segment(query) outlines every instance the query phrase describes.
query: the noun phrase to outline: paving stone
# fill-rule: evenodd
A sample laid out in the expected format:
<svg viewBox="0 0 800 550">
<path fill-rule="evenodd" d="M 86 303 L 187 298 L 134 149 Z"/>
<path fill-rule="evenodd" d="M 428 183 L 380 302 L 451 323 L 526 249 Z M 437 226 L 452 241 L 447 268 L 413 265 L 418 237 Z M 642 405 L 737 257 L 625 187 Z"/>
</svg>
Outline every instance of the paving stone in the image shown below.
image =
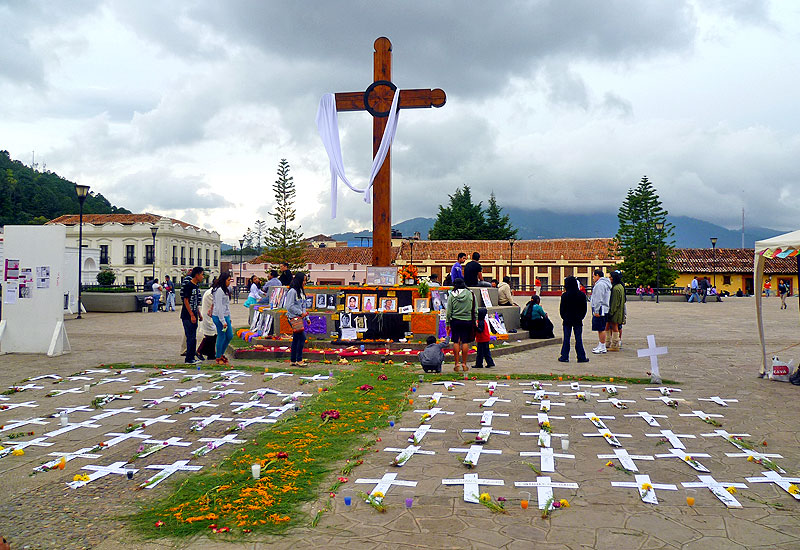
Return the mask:
<svg viewBox="0 0 800 550">
<path fill-rule="evenodd" d="M 777 544 L 797 540 L 797 536 L 792 536 L 786 535 L 774 529 L 760 525 L 752 521 L 744 520 L 736 518 L 726 518 L 725 521 L 728 537 L 733 541 L 748 547 L 759 546 L 767 544 Z"/>
<path fill-rule="evenodd" d="M 706 536 L 701 539 L 689 542 L 681 547 L 682 550 L 748 550 L 748 547 L 736 543 L 724 537 L 712 536 Z"/>
</svg>

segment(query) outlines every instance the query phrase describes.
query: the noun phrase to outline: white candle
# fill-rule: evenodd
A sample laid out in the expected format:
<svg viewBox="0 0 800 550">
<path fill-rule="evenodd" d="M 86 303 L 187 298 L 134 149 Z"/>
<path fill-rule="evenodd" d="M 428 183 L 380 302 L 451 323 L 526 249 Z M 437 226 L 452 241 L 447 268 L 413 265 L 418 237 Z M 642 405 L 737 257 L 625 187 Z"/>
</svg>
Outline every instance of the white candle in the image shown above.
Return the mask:
<svg viewBox="0 0 800 550">
<path fill-rule="evenodd" d="M 69 422 L 68 417 L 66 413 L 62 413 L 60 416 L 60 422 L 61 426 L 67 426 L 67 425 Z"/>
<path fill-rule="evenodd" d="M 261 466 L 260 463 L 256 463 L 258 464 L 252 464 L 251 469 L 253 479 L 260 479 Z"/>
<path fill-rule="evenodd" d="M 561 441 L 561 445 L 562 451 L 568 451 L 569 447 L 569 439 L 565 438 L 562 438 Z"/>
</svg>

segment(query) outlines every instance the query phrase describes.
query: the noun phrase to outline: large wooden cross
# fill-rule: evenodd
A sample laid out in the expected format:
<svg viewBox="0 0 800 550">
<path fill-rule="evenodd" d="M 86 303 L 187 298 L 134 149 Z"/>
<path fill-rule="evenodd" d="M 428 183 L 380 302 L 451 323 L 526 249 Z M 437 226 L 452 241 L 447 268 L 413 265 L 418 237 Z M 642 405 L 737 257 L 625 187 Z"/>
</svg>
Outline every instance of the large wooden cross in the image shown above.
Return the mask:
<svg viewBox="0 0 800 550">
<path fill-rule="evenodd" d="M 388 38 L 380 37 L 374 42 L 374 82 L 363 92 L 344 92 L 335 94 L 336 106 L 337 111 L 368 111 L 373 117 L 373 157 L 377 154 L 386 125 L 396 85 L 391 82 L 392 46 Z M 373 240 L 372 245 L 373 255 L 372 266 L 391 266 L 391 164 L 389 151 L 374 181 L 373 196 Z M 398 104 L 399 109 L 441 107 L 447 102 L 445 92 L 439 89 L 410 89 L 401 91 Z"/>
</svg>

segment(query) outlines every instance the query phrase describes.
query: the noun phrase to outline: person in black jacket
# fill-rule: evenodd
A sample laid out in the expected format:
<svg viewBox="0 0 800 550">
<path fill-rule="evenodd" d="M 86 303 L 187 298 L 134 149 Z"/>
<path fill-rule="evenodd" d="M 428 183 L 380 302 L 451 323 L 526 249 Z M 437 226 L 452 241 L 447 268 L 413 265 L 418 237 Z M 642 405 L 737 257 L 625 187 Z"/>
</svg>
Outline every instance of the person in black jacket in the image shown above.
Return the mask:
<svg viewBox="0 0 800 550">
<path fill-rule="evenodd" d="M 570 335 L 574 332 L 575 340 L 575 349 L 578 363 L 584 363 L 589 361 L 586 355 L 582 342 L 582 323 L 587 311 L 587 302 L 586 295 L 579 290 L 577 278 L 570 276 L 565 279 L 565 292 L 561 295 L 560 314 L 563 321 L 563 340 L 561 354 L 557 361 L 564 362 L 569 362 Z"/>
</svg>

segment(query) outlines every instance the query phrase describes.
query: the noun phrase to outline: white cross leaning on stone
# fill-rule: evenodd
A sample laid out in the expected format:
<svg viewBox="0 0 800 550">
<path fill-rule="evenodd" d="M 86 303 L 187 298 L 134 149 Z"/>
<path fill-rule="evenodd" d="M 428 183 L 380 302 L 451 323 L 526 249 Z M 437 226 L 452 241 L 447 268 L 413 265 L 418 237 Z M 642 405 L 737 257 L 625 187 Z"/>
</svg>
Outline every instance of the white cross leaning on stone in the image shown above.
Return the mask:
<svg viewBox="0 0 800 550">
<path fill-rule="evenodd" d="M 145 489 L 151 489 L 178 471 L 199 471 L 203 466 L 188 466 L 188 460 L 180 460 L 168 465 L 149 465 L 144 468 L 149 469 L 156 469 L 161 471 L 149 478 L 139 486 Z"/>
<path fill-rule="evenodd" d="M 434 382 L 431 384 L 436 385 L 443 385 L 447 391 L 451 391 L 453 390 L 455 386 L 464 386 L 464 383 L 460 382 L 446 381 L 441 381 L 439 382 Z"/>
<path fill-rule="evenodd" d="M 89 470 L 94 473 L 89 474 L 89 480 L 85 481 L 73 481 L 66 484 L 69 488 L 76 489 L 82 487 L 95 480 L 111 474 L 122 475 L 127 475 L 127 471 L 137 472 L 139 469 L 126 468 L 122 467 L 127 463 L 123 461 L 115 462 L 108 466 L 88 465 L 81 468 L 83 470 Z"/>
<path fill-rule="evenodd" d="M 598 454 L 597 457 L 601 459 L 618 459 L 622 467 L 630 471 L 635 472 L 639 471 L 634 461 L 637 460 L 647 460 L 651 461 L 655 460 L 653 456 L 647 455 L 630 455 L 624 448 L 614 448 L 612 450 L 614 454 Z"/>
<path fill-rule="evenodd" d="M 378 479 L 359 478 L 353 483 L 360 484 L 377 484 L 369 493 L 370 497 L 379 492 L 385 496 L 383 497 L 374 497 L 376 501 L 381 502 L 392 486 L 396 485 L 410 487 L 416 487 L 417 483 L 416 481 L 397 480 L 397 473 L 385 473 L 382 478 Z"/>
<path fill-rule="evenodd" d="M 331 376 L 327 375 L 316 374 L 312 376 L 301 376 L 300 378 L 304 380 L 313 381 L 318 381 L 329 380 Z"/>
<path fill-rule="evenodd" d="M 483 426 L 479 429 L 463 429 L 461 433 L 476 433 L 475 442 L 479 444 L 483 444 L 487 443 L 489 438 L 491 434 L 506 435 L 510 435 L 510 431 L 492 429 L 492 426 Z"/>
<path fill-rule="evenodd" d="M 433 451 L 421 450 L 421 447 L 417 445 L 412 444 L 404 448 L 400 448 L 388 447 L 382 450 L 390 452 L 400 452 L 390 464 L 393 466 L 401 467 L 416 454 L 421 454 L 432 455 L 436 453 Z"/>
<path fill-rule="evenodd" d="M 546 447 L 548 448 L 541 448 L 540 451 L 530 452 L 520 452 L 520 457 L 539 456 L 540 458 L 540 470 L 543 472 L 555 472 L 554 458 L 561 458 L 574 459 L 576 455 L 555 453 L 552 448 Z"/>
<path fill-rule="evenodd" d="M 676 434 L 671 430 L 660 430 L 660 432 L 656 434 L 645 434 L 646 437 L 662 437 L 667 439 L 672 446 L 677 449 L 685 449 L 685 446 L 680 438 L 684 438 L 693 439 L 697 437 L 695 435 L 687 434 Z"/>
<path fill-rule="evenodd" d="M 64 414 L 68 415 L 77 412 L 93 412 L 96 410 L 85 406 L 80 406 L 76 407 L 60 407 L 56 408 L 56 412 L 49 416 L 51 418 L 55 418 L 60 416 Z"/>
<path fill-rule="evenodd" d="M 449 411 L 445 411 L 440 407 L 432 407 L 434 408 L 423 410 L 415 410 L 414 412 L 418 413 L 422 413 L 425 418 L 419 423 L 423 423 L 434 418 L 435 417 L 440 414 L 453 415 L 456 413 Z"/>
<path fill-rule="evenodd" d="M 523 393 L 524 394 L 532 395 L 532 399 L 535 401 L 540 401 L 544 399 L 548 396 L 559 396 L 561 392 L 555 391 L 549 391 L 541 389 L 535 390 L 524 390 Z"/>
<path fill-rule="evenodd" d="M 74 388 L 54 390 L 48 393 L 48 397 L 58 397 L 65 394 L 79 394 L 84 393 L 83 389 L 79 387 Z"/>
<path fill-rule="evenodd" d="M 473 401 L 481 401 L 480 407 L 486 408 L 493 407 L 495 403 L 501 402 L 504 403 L 509 403 L 512 401 L 505 399 L 501 399 L 495 396 L 492 396 L 486 399 L 478 398 L 473 399 Z"/>
<path fill-rule="evenodd" d="M 165 440 L 148 439 L 143 441 L 143 445 L 151 445 L 151 448 L 147 449 L 142 453 L 136 456 L 139 458 L 144 458 L 170 446 L 186 447 L 191 445 L 192 442 L 184 441 L 179 437 L 171 437 Z"/>
<path fill-rule="evenodd" d="M 40 375 L 35 377 L 29 378 L 26 381 L 32 382 L 44 379 L 62 380 L 63 378 L 61 376 L 54 374 L 47 374 L 45 375 Z"/>
<path fill-rule="evenodd" d="M 656 505 L 658 504 L 656 490 L 670 490 L 677 491 L 677 486 L 670 484 L 660 484 L 652 483 L 649 476 L 645 474 L 635 474 L 635 482 L 611 482 L 612 487 L 617 487 L 636 488 L 639 493 L 640 498 L 643 502 Z"/>
<path fill-rule="evenodd" d="M 747 449 L 742 449 L 742 452 L 738 453 L 724 453 L 728 457 L 748 457 L 752 456 L 755 461 L 761 462 L 766 460 L 771 462 L 777 472 L 781 474 L 787 473 L 771 459 L 776 458 L 780 459 L 785 458 L 779 454 L 769 454 Z"/>
<path fill-rule="evenodd" d="M 797 500 L 800 500 L 800 494 L 796 493 L 790 492 L 790 487 L 791 485 L 800 483 L 800 477 L 783 477 L 775 471 L 764 471 L 761 475 L 765 477 L 749 477 L 745 480 L 750 483 L 773 483 L 785 491 Z"/>
<path fill-rule="evenodd" d="M 245 392 L 231 388 L 230 389 L 218 390 L 212 390 L 209 392 L 213 394 L 212 399 L 216 400 L 224 397 L 230 395 L 242 394 Z"/>
<path fill-rule="evenodd" d="M 726 407 L 728 406 L 728 403 L 738 403 L 737 399 L 726 398 L 722 398 L 718 396 L 713 396 L 709 398 L 697 398 L 698 401 L 708 401 L 713 402 L 721 406 Z"/>
<path fill-rule="evenodd" d="M 219 414 L 216 414 L 205 417 L 193 417 L 189 419 L 197 421 L 199 422 L 191 427 L 192 431 L 201 431 L 205 428 L 217 421 L 231 421 L 234 419 L 227 417 L 223 417 Z"/>
<path fill-rule="evenodd" d="M 478 413 L 466 413 L 467 416 L 481 416 L 480 423 L 483 426 L 491 426 L 494 417 L 507 417 L 510 415 L 506 413 L 497 413 L 492 410 L 488 410 Z"/>
<path fill-rule="evenodd" d="M 608 428 L 603 421 L 604 419 L 611 420 L 615 420 L 615 416 L 604 416 L 598 415 L 593 412 L 587 412 L 581 415 L 572 415 L 571 418 L 576 419 L 588 419 L 596 428 L 604 430 L 608 430 Z"/>
<path fill-rule="evenodd" d="M 649 426 L 656 427 L 660 427 L 660 425 L 656 419 L 657 418 L 668 418 L 668 415 L 653 415 L 649 413 L 640 411 L 633 414 L 627 414 L 623 416 L 628 417 L 639 417 L 643 419 Z"/>
<path fill-rule="evenodd" d="M 598 429 L 596 433 L 584 433 L 583 436 L 588 437 L 601 437 L 610 445 L 616 447 L 620 447 L 622 446 L 618 439 L 619 437 L 628 438 L 633 437 L 629 434 L 616 434 L 607 429 Z"/>
<path fill-rule="evenodd" d="M 29 408 L 35 408 L 39 406 L 36 401 L 28 401 L 21 403 L 12 403 L 3 405 L 3 410 L 12 410 L 16 408 L 22 407 Z"/>
<path fill-rule="evenodd" d="M 480 485 L 497 486 L 503 486 L 505 481 L 497 479 L 482 479 L 475 473 L 465 473 L 463 479 L 442 479 L 442 485 L 463 485 L 463 498 L 465 502 L 474 503 L 479 503 Z"/>
<path fill-rule="evenodd" d="M 0 429 L 0 433 L 13 430 L 21 427 L 33 424 L 36 425 L 45 425 L 50 424 L 43 418 L 36 417 L 38 418 L 31 418 L 24 420 L 13 420 L 8 423 L 4 425 Z M 44 435 L 49 436 L 48 433 Z"/>
<path fill-rule="evenodd" d="M 661 379 L 658 362 L 658 356 L 666 354 L 668 351 L 668 347 L 657 347 L 655 341 L 655 335 L 648 335 L 647 338 L 648 348 L 636 350 L 639 358 L 645 357 L 649 357 L 650 361 L 650 367 L 651 383 L 661 384 Z"/>
<path fill-rule="evenodd" d="M 473 467 L 477 466 L 481 454 L 502 454 L 502 450 L 496 450 L 486 449 L 484 446 L 475 444 L 470 446 L 469 448 L 449 448 L 449 452 L 454 453 L 466 453 L 466 457 L 461 461 L 466 465 Z"/>
<path fill-rule="evenodd" d="M 686 488 L 707 488 L 724 504 L 728 507 L 740 508 L 742 507 L 738 500 L 726 489 L 732 487 L 736 489 L 748 489 L 747 485 L 743 483 L 718 482 L 711 475 L 699 475 L 700 482 L 681 482 L 682 486 Z"/>
<path fill-rule="evenodd" d="M 679 459 L 697 471 L 709 473 L 711 472 L 703 465 L 694 459 L 697 457 L 710 457 L 711 455 L 704 453 L 690 453 L 683 449 L 669 448 L 670 453 L 662 454 L 656 454 L 655 458 L 677 458 Z"/>
<path fill-rule="evenodd" d="M 130 432 L 124 433 L 111 432 L 104 435 L 109 436 L 116 436 L 104 442 L 104 447 L 109 448 L 114 446 L 129 439 L 137 438 L 140 439 L 147 439 L 151 437 L 150 435 L 144 434 L 142 429 L 137 429 Z"/>
<path fill-rule="evenodd" d="M 552 433 L 547 431 L 541 428 L 539 432 L 520 432 L 519 436 L 536 436 L 538 441 L 537 440 L 538 447 L 545 448 L 551 447 L 551 439 L 553 436 L 558 437 L 566 437 L 568 434 L 560 433 Z"/>
<path fill-rule="evenodd" d="M 245 440 L 236 439 L 236 434 L 228 434 L 220 438 L 201 438 L 197 441 L 206 443 L 207 444 L 191 452 L 195 456 L 202 456 L 219 447 L 226 444 L 232 444 L 245 443 Z"/>
<path fill-rule="evenodd" d="M 39 446 L 43 447 L 52 446 L 54 443 L 47 442 L 45 437 L 38 437 L 32 440 L 15 442 L 10 444 L 1 450 L 0 451 L 0 459 L 10 454 L 14 451 L 24 449 L 30 446 Z"/>
<path fill-rule="evenodd" d="M 445 433 L 447 430 L 434 429 L 428 424 L 423 424 L 416 428 L 400 428 L 400 431 L 413 432 L 412 436 L 408 438 L 408 441 L 416 445 L 420 443 L 427 433 Z"/>
<path fill-rule="evenodd" d="M 283 377 L 289 377 L 293 376 L 293 374 L 285 372 L 278 372 L 274 373 L 267 372 L 263 373 L 264 377 L 270 377 L 270 379 L 275 380 L 276 378 Z"/>
<path fill-rule="evenodd" d="M 127 377 L 121 376 L 122 377 L 112 378 L 104 378 L 99 381 L 96 385 L 103 385 L 108 383 L 121 382 L 130 382 L 130 381 Z"/>
<path fill-rule="evenodd" d="M 636 403 L 636 400 L 627 400 L 619 399 L 615 397 L 611 397 L 607 399 L 597 400 L 597 403 L 609 403 L 616 408 L 623 410 L 628 408 L 627 403 Z"/>
<path fill-rule="evenodd" d="M 154 418 L 137 418 L 134 420 L 143 422 L 142 426 L 147 427 L 157 423 L 174 423 L 178 421 L 169 418 L 173 415 L 168 414 L 164 414 Z"/>
<path fill-rule="evenodd" d="M 95 459 L 101 456 L 98 454 L 90 454 L 89 452 L 93 448 L 86 447 L 70 453 L 56 452 L 48 453 L 48 456 L 55 456 L 57 458 L 32 469 L 36 472 L 43 472 L 58 466 L 62 459 L 62 457 L 65 463 L 79 458 L 90 459 Z"/>
<path fill-rule="evenodd" d="M 104 409 L 104 412 L 90 417 L 93 420 L 100 420 L 120 414 L 133 414 L 141 412 L 131 407 L 124 407 L 119 409 Z"/>
<path fill-rule="evenodd" d="M 538 508 L 541 510 L 552 509 L 554 497 L 553 492 L 553 488 L 560 488 L 565 489 L 569 488 L 574 489 L 578 489 L 578 484 L 574 483 L 557 482 L 553 482 L 550 477 L 544 476 L 538 476 L 536 482 L 529 482 L 523 481 L 514 483 L 514 487 L 537 487 L 537 493 Z"/>
</svg>

